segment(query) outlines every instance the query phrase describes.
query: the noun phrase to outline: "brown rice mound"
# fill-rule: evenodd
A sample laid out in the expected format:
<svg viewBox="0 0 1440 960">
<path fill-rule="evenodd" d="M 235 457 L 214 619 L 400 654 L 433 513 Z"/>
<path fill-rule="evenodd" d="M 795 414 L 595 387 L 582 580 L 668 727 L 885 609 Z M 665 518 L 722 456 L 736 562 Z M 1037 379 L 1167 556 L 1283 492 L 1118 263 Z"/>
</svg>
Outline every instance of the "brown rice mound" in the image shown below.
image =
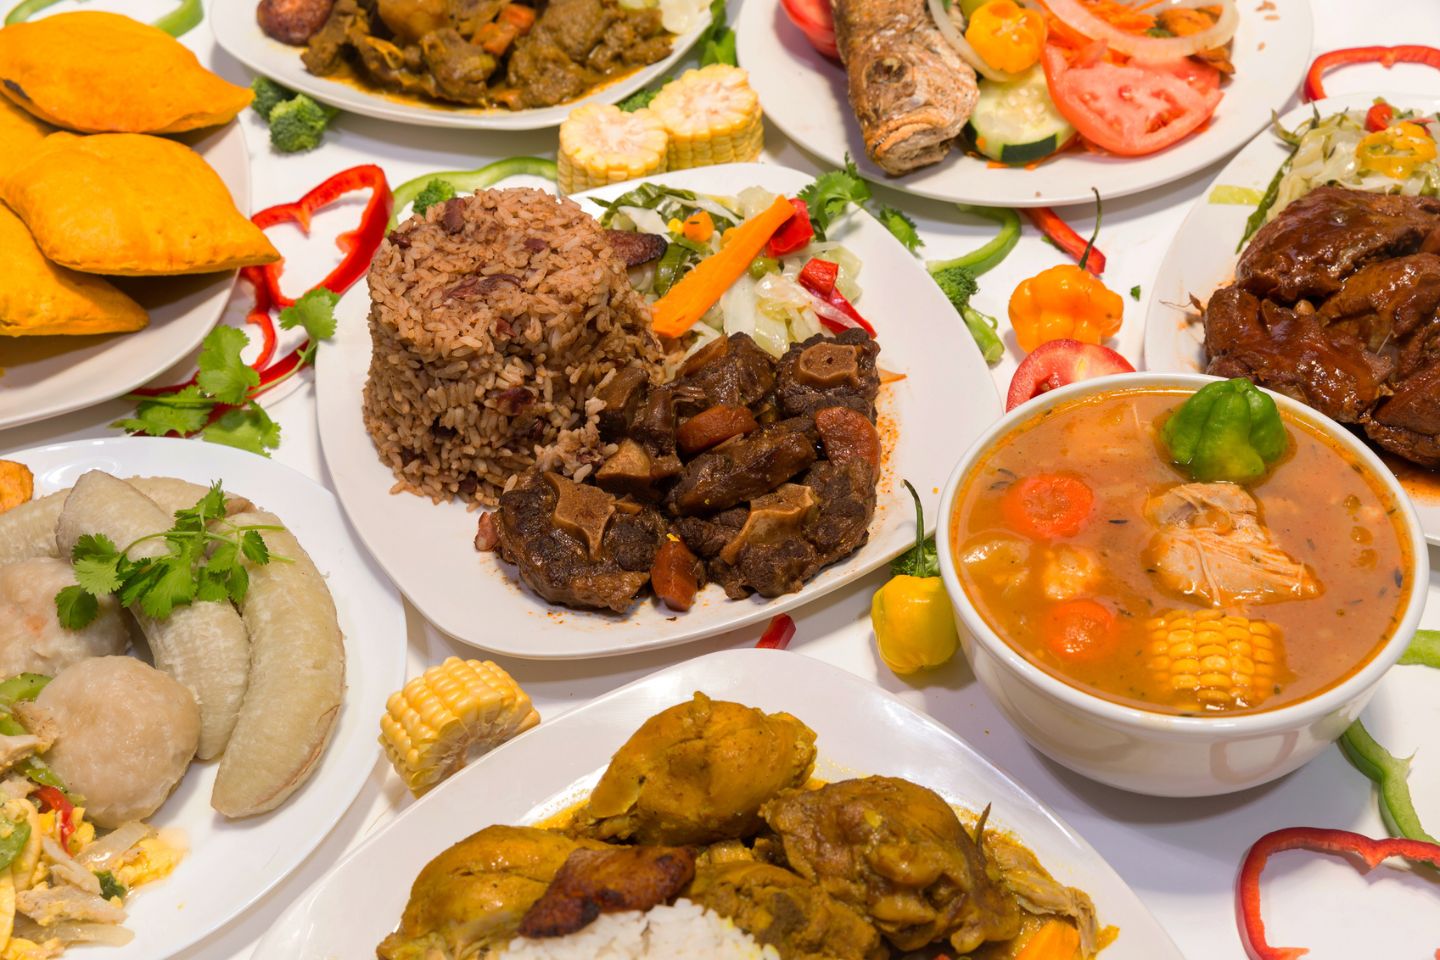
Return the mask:
<svg viewBox="0 0 1440 960">
<path fill-rule="evenodd" d="M 491 506 L 515 475 L 535 465 L 582 480 L 609 451 L 598 435 L 596 388 L 625 366 L 641 364 L 653 380 L 659 376 L 662 354 L 650 330 L 650 311 L 596 222 L 574 202 L 538 189 L 493 189 L 435 206 L 406 222 L 382 244 L 370 268 L 372 358 L 363 401 L 365 426 L 398 481 L 391 492 L 408 491 L 441 501 L 456 497 Z"/>
</svg>

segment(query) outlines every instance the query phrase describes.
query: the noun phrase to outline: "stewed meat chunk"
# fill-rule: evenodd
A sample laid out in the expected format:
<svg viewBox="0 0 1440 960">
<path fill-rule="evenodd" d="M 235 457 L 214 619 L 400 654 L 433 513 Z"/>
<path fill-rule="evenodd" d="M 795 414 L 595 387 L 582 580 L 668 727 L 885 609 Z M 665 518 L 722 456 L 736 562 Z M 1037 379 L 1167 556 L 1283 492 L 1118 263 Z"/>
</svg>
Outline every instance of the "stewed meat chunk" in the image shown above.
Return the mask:
<svg viewBox="0 0 1440 960">
<path fill-rule="evenodd" d="M 761 496 L 806 468 L 817 459 L 816 445 L 817 437 L 813 419 L 795 418 L 761 428 L 748 436 L 735 439 L 697 457 L 687 465 L 680 479 L 667 497 L 667 506 L 679 515 L 716 512 Z"/>
<path fill-rule="evenodd" d="M 785 416 L 812 415 L 825 407 L 844 406 L 860 412 L 873 421 L 875 417 L 875 401 L 879 388 L 879 378 L 876 363 L 879 346 L 864 330 L 851 329 L 832 337 L 820 334 L 792 346 L 779 361 L 775 391 L 780 408 Z"/>
</svg>

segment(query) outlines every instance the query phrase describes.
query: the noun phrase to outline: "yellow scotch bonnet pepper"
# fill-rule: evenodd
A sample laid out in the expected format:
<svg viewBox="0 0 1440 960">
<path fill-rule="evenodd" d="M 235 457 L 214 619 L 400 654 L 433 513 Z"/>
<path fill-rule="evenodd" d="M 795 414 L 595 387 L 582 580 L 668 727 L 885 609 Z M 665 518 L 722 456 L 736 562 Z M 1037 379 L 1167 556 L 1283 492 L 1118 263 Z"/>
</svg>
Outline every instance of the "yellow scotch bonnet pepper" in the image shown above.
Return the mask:
<svg viewBox="0 0 1440 960">
<path fill-rule="evenodd" d="M 1357 162 L 1362 169 L 1378 173 L 1393 179 L 1403 180 L 1411 176 L 1420 165 L 1436 160 L 1438 146 L 1425 128 L 1413 122 L 1404 121 L 1367 135 L 1356 147 Z"/>
<path fill-rule="evenodd" d="M 1110 289 L 1096 276 L 1087 270 L 1087 264 L 1099 232 L 1101 219 L 1099 197 L 1097 192 L 1097 215 L 1094 230 L 1077 264 L 1063 264 L 1049 268 L 1017 285 L 1009 301 L 1008 314 L 1019 346 L 1027 353 L 1044 343 L 1059 339 L 1071 339 L 1096 345 L 1119 332 L 1123 320 L 1124 302 L 1120 295 Z"/>
<path fill-rule="evenodd" d="M 991 0 L 978 8 L 970 17 L 964 37 L 980 56 L 994 69 L 1010 73 L 1019 73 L 1039 62 L 1047 34 L 1045 22 L 1041 13 L 1021 7 L 1015 0 Z"/>
<path fill-rule="evenodd" d="M 939 575 L 938 561 L 933 538 L 925 538 L 922 506 L 917 492 L 909 482 L 904 481 L 916 505 L 916 546 L 892 562 L 892 578 L 877 591 L 872 599 L 871 618 L 879 653 L 886 666 L 897 674 L 906 674 L 942 665 L 953 657 L 958 648 L 958 637 L 949 600 Z"/>
</svg>

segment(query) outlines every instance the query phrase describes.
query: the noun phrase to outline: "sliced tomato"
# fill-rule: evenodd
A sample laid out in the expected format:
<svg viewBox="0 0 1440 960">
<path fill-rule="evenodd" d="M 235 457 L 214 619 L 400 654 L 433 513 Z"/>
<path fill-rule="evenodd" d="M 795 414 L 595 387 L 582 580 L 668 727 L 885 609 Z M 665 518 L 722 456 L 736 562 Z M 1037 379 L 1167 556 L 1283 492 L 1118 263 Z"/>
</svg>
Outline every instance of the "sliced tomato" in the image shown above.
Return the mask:
<svg viewBox="0 0 1440 960">
<path fill-rule="evenodd" d="M 1383 100 L 1378 100 L 1368 109 L 1365 119 L 1365 127 L 1367 131 L 1376 132 L 1386 129 L 1394 119 L 1394 111 L 1392 106 Z"/>
<path fill-rule="evenodd" d="M 1117 155 L 1136 156 L 1152 153 L 1174 144 L 1202 126 L 1213 113 L 1222 96 L 1218 88 L 1218 72 L 1208 66 L 1188 61 L 1164 64 L 1112 63 L 1103 60 L 1104 45 L 1092 45 L 1070 64 L 1062 47 L 1047 43 L 1044 59 L 1048 88 L 1058 110 L 1088 143 Z"/>
<path fill-rule="evenodd" d="M 1092 662 L 1113 653 L 1118 645 L 1118 633 L 1116 615 L 1099 602 L 1089 599 L 1079 599 L 1058 604 L 1045 612 L 1040 625 L 1040 632 L 1047 648 L 1061 660 L 1069 662 Z"/>
<path fill-rule="evenodd" d="M 1006 407 L 1007 411 L 1044 393 L 1075 382 L 1120 373 L 1134 372 L 1134 368 L 1122 355 L 1107 347 L 1071 339 L 1059 339 L 1043 343 L 1028 355 L 1015 371 L 1007 394 Z"/>
<path fill-rule="evenodd" d="M 827 57 L 838 60 L 839 56 L 832 13 L 828 0 L 780 0 L 788 17 L 805 35 L 814 48 Z"/>
</svg>

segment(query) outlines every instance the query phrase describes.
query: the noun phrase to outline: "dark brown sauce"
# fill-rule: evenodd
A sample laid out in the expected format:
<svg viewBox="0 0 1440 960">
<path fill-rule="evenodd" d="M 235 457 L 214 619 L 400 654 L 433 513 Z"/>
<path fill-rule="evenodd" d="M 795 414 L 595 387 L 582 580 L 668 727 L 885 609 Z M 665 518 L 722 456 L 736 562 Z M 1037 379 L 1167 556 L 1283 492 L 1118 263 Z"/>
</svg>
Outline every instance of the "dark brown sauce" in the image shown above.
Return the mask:
<svg viewBox="0 0 1440 960">
<path fill-rule="evenodd" d="M 503 107 L 486 107 L 470 106 L 388 89 L 370 82 L 349 63 L 344 63 L 340 68 L 322 78 L 391 102 L 451 113 L 481 115 L 506 115 L 526 112 L 533 109 L 550 109 L 542 107 L 515 110 Z M 624 80 L 652 64 L 639 66 L 606 78 L 573 99 L 554 105 L 563 106 L 575 103 Z M 514 89 L 504 84 L 491 88 L 492 94 L 500 94 Z"/>
</svg>

